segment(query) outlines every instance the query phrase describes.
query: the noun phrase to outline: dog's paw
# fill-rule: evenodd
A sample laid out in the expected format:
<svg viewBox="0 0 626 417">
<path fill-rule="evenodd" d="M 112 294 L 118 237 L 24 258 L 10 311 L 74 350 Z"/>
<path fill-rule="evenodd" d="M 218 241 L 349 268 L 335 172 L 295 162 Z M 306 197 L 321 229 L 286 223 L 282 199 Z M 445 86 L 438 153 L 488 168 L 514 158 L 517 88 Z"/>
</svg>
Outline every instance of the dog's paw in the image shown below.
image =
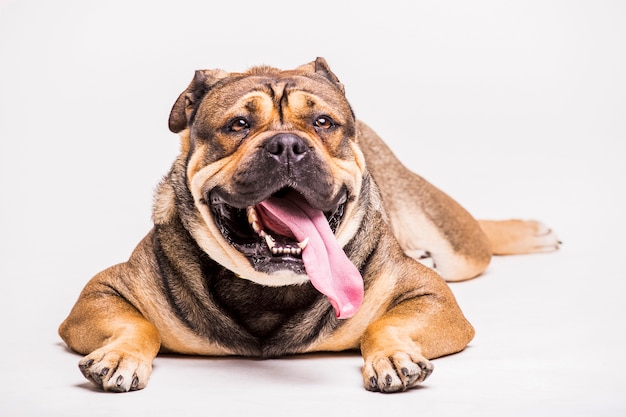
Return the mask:
<svg viewBox="0 0 626 417">
<path fill-rule="evenodd" d="M 530 220 L 524 222 L 530 230 L 528 239 L 529 243 L 529 252 L 551 252 L 559 249 L 562 243 L 553 230 L 546 225 L 538 221 Z"/>
<path fill-rule="evenodd" d="M 423 265 L 427 267 L 435 270 L 436 266 L 435 262 L 430 252 L 420 249 L 410 250 L 405 253 L 410 257 L 421 263 Z"/>
<path fill-rule="evenodd" d="M 516 220 L 490 221 L 480 221 L 481 227 L 486 234 L 491 244 L 494 255 L 504 255 L 551 252 L 559 249 L 561 242 L 552 229 L 539 221 L 531 220 Z"/>
<path fill-rule="evenodd" d="M 106 391 L 117 392 L 125 392 L 137 390 L 144 388 L 148 381 L 152 367 L 151 360 L 146 361 L 140 354 L 134 354 L 104 347 L 93 352 L 82 359 L 79 363 L 79 369 L 86 378 L 96 385 Z"/>
<path fill-rule="evenodd" d="M 403 352 L 396 352 L 389 356 L 376 356 L 366 360 L 362 371 L 363 373 L 364 385 L 367 390 L 371 391 L 387 393 L 404 391 L 417 385 L 425 380 L 432 372 L 434 368 L 432 363 L 420 355 L 413 355 Z"/>
</svg>

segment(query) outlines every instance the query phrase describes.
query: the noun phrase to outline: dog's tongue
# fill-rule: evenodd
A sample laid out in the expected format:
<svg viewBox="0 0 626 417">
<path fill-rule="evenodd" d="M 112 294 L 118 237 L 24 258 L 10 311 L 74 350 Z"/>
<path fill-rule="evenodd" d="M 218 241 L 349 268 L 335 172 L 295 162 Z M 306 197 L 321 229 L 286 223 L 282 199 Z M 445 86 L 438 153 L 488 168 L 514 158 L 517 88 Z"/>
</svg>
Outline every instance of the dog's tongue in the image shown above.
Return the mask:
<svg viewBox="0 0 626 417">
<path fill-rule="evenodd" d="M 363 298 L 363 281 L 359 272 L 339 245 L 322 211 L 313 208 L 301 198 L 289 196 L 285 198 L 270 198 L 259 205 L 264 212 L 263 216 L 272 222 L 273 227 L 278 225 L 289 229 L 295 238 L 299 241 L 309 239 L 307 246 L 302 250 L 302 257 L 307 274 L 313 285 L 322 293 L 328 297 L 336 312 L 338 318 L 343 319 L 352 317 L 361 305 Z"/>
</svg>

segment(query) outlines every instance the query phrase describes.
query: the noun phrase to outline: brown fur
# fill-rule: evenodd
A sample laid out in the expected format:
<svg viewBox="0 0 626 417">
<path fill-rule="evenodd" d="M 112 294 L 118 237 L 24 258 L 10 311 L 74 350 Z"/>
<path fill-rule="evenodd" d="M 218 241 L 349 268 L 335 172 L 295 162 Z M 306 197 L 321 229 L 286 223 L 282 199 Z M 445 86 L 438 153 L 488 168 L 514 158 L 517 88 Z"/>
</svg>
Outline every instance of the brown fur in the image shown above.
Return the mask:
<svg viewBox="0 0 626 417">
<path fill-rule="evenodd" d="M 85 377 L 108 392 L 142 389 L 149 379 L 152 361 L 159 351 L 201 355 L 235 355 L 270 357 L 306 352 L 360 349 L 364 359 L 363 379 L 366 390 L 392 392 L 412 388 L 433 372 L 430 359 L 461 351 L 475 334 L 441 275 L 448 280 L 468 279 L 482 273 L 494 253 L 525 253 L 557 249 L 559 243 L 551 232 L 534 221 L 477 222 L 458 203 L 401 165 L 380 138 L 366 125 L 356 121 L 341 84 L 323 59 L 319 59 L 289 72 L 262 66 L 241 74 L 215 70 L 197 71 L 193 80 L 173 106 L 169 122 L 171 130 L 181 135 L 181 152 L 156 192 L 153 216 L 154 228 L 136 247 L 128 261 L 100 272 L 87 284 L 67 319 L 60 325 L 59 333 L 71 349 L 86 356 L 78 364 Z M 241 210 L 287 187 L 298 191 L 312 206 L 329 213 L 341 206 L 342 213 L 335 236 L 364 279 L 365 299 L 355 316 L 347 320 L 337 319 L 327 299 L 312 286 L 298 266 L 272 262 L 256 264 L 236 238 L 225 236 L 222 214 L 235 221 Z M 306 155 L 306 165 L 276 166 L 272 140 L 298 137 L 298 151 Z M 440 275 L 419 262 L 433 263 Z"/>
</svg>

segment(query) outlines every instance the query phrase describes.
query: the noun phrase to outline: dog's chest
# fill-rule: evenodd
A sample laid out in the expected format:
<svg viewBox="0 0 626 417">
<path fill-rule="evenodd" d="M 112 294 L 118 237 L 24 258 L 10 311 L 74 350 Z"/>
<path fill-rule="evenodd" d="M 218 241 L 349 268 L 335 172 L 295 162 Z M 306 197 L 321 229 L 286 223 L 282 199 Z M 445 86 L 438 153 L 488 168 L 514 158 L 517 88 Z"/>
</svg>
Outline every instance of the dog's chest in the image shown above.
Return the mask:
<svg viewBox="0 0 626 417">
<path fill-rule="evenodd" d="M 232 322 L 233 327 L 238 327 L 255 341 L 258 356 L 275 356 L 303 351 L 311 343 L 319 338 L 324 328 L 333 327 L 334 315 L 332 308 L 311 284 L 283 287 L 271 287 L 263 286 L 238 278 L 215 280 L 211 286 L 211 293 L 216 303 L 225 314 L 224 322 Z M 235 349 L 245 346 L 253 347 L 246 343 L 248 337 L 233 341 L 229 347 Z"/>
<path fill-rule="evenodd" d="M 314 343 L 340 326 L 330 302 L 309 283 L 298 285 L 273 287 L 260 285 L 239 277 L 210 258 L 197 247 L 179 224 L 174 232 L 165 234 L 168 230 L 157 230 L 153 240 L 153 247 L 162 289 L 168 302 L 173 321 L 181 323 L 190 331 L 213 346 L 221 346 L 224 351 L 247 356 L 269 357 L 304 352 Z"/>
</svg>

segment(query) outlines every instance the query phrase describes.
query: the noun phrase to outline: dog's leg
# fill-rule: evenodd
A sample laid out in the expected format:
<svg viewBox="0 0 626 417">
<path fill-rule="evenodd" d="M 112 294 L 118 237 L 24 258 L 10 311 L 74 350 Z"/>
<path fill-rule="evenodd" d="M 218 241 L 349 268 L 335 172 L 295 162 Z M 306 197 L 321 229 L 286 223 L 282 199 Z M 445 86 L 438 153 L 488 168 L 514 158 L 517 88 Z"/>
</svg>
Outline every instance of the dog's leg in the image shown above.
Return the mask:
<svg viewBox="0 0 626 417">
<path fill-rule="evenodd" d="M 407 255 L 427 265 L 431 261 L 436 269 L 447 281 L 456 281 L 472 278 L 483 272 L 489 264 L 492 253 L 489 241 L 476 220 L 453 199 L 401 164 L 389 148 L 371 129 L 361 123 L 359 138 L 368 168 L 379 187 L 384 206 L 388 214 L 393 233 Z"/>
<path fill-rule="evenodd" d="M 412 295 L 407 291 L 407 299 L 396 304 L 379 319 L 368 326 L 361 340 L 361 350 L 364 360 L 364 365 L 362 371 L 365 388 L 372 391 L 391 392 L 402 391 L 415 386 L 426 379 L 434 369 L 430 359 L 457 352 L 464 349 L 474 336 L 474 329 L 464 317 L 452 294 L 441 278 L 432 276 L 432 282 L 440 282 L 435 286 L 428 289 L 422 287 L 419 294 Z M 426 270 L 424 273 L 435 274 Z"/>
<path fill-rule="evenodd" d="M 141 389 L 146 386 L 152 367 L 152 362 L 159 350 L 160 339 L 158 330 L 141 315 L 139 311 L 121 296 L 108 282 L 106 275 L 111 269 L 98 275 L 88 283 L 68 317 L 59 327 L 59 334 L 71 349 L 86 356 L 79 363 L 79 368 L 86 378 L 106 391 L 122 392 Z"/>
<path fill-rule="evenodd" d="M 498 255 L 507 255 L 546 252 L 550 252 L 558 249 L 561 243 L 553 231 L 542 223 L 531 220 L 504 220 L 500 221 L 484 220 L 480 220 L 479 223 L 482 229 L 487 236 L 491 245 L 493 254 Z"/>
</svg>

